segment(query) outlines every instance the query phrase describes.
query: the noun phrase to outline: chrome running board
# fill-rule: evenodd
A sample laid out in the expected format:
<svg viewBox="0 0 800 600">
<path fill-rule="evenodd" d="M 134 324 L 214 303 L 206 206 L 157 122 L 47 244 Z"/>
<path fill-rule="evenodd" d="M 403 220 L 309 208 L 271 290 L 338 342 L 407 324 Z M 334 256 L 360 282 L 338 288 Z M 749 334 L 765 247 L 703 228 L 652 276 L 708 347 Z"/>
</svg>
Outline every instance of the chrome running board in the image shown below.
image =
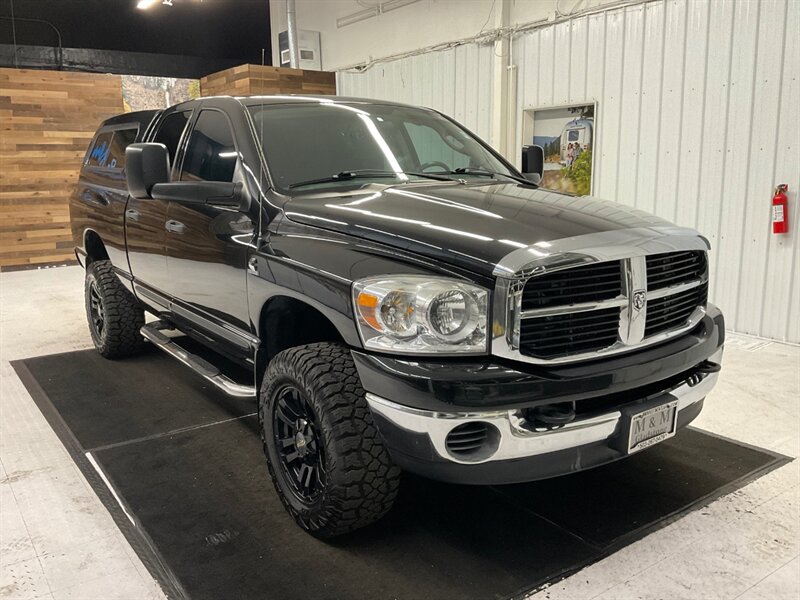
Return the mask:
<svg viewBox="0 0 800 600">
<path fill-rule="evenodd" d="M 202 358 L 182 348 L 169 337 L 161 331 L 165 329 L 170 330 L 175 328 L 161 320 L 141 326 L 140 332 L 146 339 L 165 352 L 189 367 L 228 395 L 235 397 L 247 398 L 256 396 L 255 387 L 237 383 L 225 375 L 221 373 L 220 369 Z"/>
</svg>

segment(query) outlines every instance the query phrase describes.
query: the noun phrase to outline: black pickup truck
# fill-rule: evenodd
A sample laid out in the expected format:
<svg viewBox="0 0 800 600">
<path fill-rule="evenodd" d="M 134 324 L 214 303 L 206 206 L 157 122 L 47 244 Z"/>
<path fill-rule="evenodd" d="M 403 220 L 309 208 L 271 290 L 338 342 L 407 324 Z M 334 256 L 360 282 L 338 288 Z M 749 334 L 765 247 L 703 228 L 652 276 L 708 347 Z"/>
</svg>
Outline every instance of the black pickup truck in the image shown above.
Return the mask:
<svg viewBox="0 0 800 600">
<path fill-rule="evenodd" d="M 540 190 L 542 149 L 525 147 L 522 172 L 453 120 L 432 110 L 386 102 L 332 97 L 275 96 L 194 100 L 160 111 L 124 114 L 104 122 L 90 145 L 70 206 L 77 258 L 86 268 L 86 308 L 92 339 L 101 355 L 116 359 L 139 351 L 147 341 L 172 355 L 230 395 L 257 398 L 264 449 L 274 486 L 296 523 L 318 537 L 331 537 L 367 525 L 387 513 L 397 493 L 401 469 L 450 482 L 485 484 L 522 482 L 569 473 L 626 457 L 675 434 L 698 415 L 717 378 L 724 339 L 724 317 L 707 299 L 709 242 L 696 232 L 615 203 Z M 236 380 L 221 365 L 233 361 L 253 372 L 252 380 Z M 210 352 L 189 351 L 186 338 Z"/>
</svg>

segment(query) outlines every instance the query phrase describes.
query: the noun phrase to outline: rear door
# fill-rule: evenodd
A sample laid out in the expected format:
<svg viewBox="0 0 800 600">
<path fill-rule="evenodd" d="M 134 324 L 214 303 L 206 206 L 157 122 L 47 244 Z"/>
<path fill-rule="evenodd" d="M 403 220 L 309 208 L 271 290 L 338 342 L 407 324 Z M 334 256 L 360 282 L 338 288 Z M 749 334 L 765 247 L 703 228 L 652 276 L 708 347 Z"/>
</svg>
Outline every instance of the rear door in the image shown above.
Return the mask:
<svg viewBox="0 0 800 600">
<path fill-rule="evenodd" d="M 148 199 L 138 199 L 130 197 L 125 213 L 128 256 L 131 272 L 138 284 L 137 289 L 146 288 L 141 293 L 148 297 L 144 300 L 155 303 L 168 310 L 168 300 L 163 293 L 169 288 L 166 257 L 166 227 L 168 203 L 162 200 Z M 174 166 L 179 147 L 183 141 L 192 110 L 183 108 L 165 113 L 156 126 L 155 132 L 148 141 L 162 143 L 167 147 L 174 179 L 176 171 Z"/>
<path fill-rule="evenodd" d="M 234 209 L 205 204 L 170 202 L 168 207 L 166 240 L 170 295 L 177 300 L 172 310 L 175 316 L 186 320 L 190 327 L 211 333 L 215 339 L 224 339 L 247 356 L 250 346 L 246 340 L 250 328 L 246 286 L 248 250 L 254 230 L 254 224 L 250 216 Z M 203 107 L 196 118 L 186 145 L 178 178 L 183 181 L 243 182 L 242 168 L 232 123 L 221 109 Z"/>
<path fill-rule="evenodd" d="M 128 195 L 124 170 L 125 148 L 136 140 L 140 124 L 133 122 L 103 127 L 98 131 L 86 156 L 81 174 L 75 190 L 71 210 L 71 222 L 73 230 L 83 239 L 88 229 L 94 230 L 104 242 L 109 258 L 115 267 L 124 271 L 128 270 L 125 249 L 123 216 Z"/>
</svg>

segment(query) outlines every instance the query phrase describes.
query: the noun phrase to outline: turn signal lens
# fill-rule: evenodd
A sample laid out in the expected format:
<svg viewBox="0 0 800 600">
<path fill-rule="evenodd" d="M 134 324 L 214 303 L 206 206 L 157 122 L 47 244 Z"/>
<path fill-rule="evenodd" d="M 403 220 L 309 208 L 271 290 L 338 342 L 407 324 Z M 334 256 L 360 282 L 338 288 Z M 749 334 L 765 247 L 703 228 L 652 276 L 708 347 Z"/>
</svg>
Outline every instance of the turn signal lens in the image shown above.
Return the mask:
<svg viewBox="0 0 800 600">
<path fill-rule="evenodd" d="M 363 319 L 371 326 L 379 330 L 381 326 L 376 317 L 376 310 L 380 299 L 376 295 L 366 292 L 361 292 L 357 298 L 357 302 L 358 310 Z"/>
</svg>

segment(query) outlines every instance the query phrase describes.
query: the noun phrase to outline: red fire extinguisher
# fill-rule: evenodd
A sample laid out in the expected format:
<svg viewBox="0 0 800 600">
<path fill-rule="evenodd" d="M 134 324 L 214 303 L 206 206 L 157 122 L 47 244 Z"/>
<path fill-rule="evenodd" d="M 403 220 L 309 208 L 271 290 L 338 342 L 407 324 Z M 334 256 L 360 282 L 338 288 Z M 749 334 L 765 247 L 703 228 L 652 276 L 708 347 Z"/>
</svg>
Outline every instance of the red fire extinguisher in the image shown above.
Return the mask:
<svg viewBox="0 0 800 600">
<path fill-rule="evenodd" d="M 779 184 L 775 189 L 774 195 L 772 199 L 772 226 L 774 234 L 784 234 L 788 232 L 788 199 L 786 193 L 788 186 L 787 184 Z"/>
</svg>

